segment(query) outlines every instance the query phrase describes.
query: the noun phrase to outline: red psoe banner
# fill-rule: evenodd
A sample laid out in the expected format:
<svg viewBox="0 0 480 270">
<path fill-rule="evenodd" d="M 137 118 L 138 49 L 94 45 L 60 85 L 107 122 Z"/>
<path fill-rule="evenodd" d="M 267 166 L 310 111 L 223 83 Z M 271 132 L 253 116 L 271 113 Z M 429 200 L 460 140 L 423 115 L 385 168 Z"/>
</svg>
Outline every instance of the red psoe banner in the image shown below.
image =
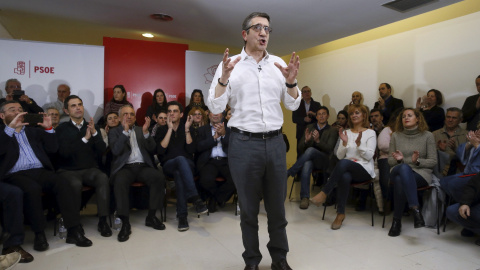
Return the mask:
<svg viewBox="0 0 480 270">
<path fill-rule="evenodd" d="M 151 105 L 153 93 L 156 89 L 163 89 L 166 95 L 167 101 L 177 100 L 185 105 L 185 53 L 189 46 L 185 44 L 180 44 L 146 41 L 115 38 L 104 37 L 103 42 L 105 49 L 105 81 L 104 88 L 105 104 L 113 98 L 113 86 L 120 84 L 124 85 L 127 92 L 127 100 L 133 104 L 137 114 L 137 123 L 142 126 L 147 108 Z"/>
</svg>

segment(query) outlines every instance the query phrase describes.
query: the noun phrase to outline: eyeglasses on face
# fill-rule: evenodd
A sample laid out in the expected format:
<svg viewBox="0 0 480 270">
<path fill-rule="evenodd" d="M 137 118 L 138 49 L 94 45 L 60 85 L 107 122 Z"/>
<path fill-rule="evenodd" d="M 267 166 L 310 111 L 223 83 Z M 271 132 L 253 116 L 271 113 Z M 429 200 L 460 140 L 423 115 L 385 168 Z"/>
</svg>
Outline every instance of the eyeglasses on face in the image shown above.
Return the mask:
<svg viewBox="0 0 480 270">
<path fill-rule="evenodd" d="M 202 116 L 202 114 L 200 113 L 195 113 L 192 115 L 197 116 Z"/>
<path fill-rule="evenodd" d="M 267 34 L 271 33 L 273 29 L 271 27 L 262 25 L 263 24 L 256 24 L 251 26 L 244 30 L 247 31 L 252 28 L 253 30 L 257 32 L 261 32 L 262 28 L 264 30 L 266 34 Z"/>
</svg>

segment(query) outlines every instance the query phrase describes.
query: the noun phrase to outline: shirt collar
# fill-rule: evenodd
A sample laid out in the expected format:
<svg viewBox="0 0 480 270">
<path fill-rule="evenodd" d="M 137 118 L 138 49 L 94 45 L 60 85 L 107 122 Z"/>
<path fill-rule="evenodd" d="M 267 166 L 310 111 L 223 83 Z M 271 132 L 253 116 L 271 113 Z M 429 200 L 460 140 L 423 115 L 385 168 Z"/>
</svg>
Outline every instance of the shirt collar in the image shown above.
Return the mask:
<svg viewBox="0 0 480 270">
<path fill-rule="evenodd" d="M 83 121 L 79 124 L 77 126 L 77 123 L 73 120 L 71 120 L 71 121 L 74 126 L 78 128 L 78 127 L 80 124 L 80 128 L 84 126 L 83 125 L 85 121 L 86 120 L 81 120 Z"/>
<path fill-rule="evenodd" d="M 243 58 L 244 62 L 246 60 L 251 60 L 253 59 L 254 61 L 254 58 L 248 55 L 245 50 L 245 48 L 244 46 L 240 55 L 242 60 Z M 268 63 L 269 55 L 268 51 L 265 51 L 266 55 L 264 56 L 260 62 L 264 61 Z"/>
</svg>

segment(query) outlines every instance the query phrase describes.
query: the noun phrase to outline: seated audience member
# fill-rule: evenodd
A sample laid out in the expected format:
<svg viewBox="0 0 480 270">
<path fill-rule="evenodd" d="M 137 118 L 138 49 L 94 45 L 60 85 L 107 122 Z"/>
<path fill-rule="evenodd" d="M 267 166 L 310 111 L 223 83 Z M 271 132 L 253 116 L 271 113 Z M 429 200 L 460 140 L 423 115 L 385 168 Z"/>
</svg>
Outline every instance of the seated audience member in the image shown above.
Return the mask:
<svg viewBox="0 0 480 270">
<path fill-rule="evenodd" d="M 47 112 L 48 109 L 53 108 L 57 109 L 59 113 L 59 123 L 61 123 L 66 122 L 70 120 L 70 118 L 63 110 L 64 106 L 64 102 L 67 97 L 70 96 L 71 91 L 69 86 L 65 84 L 59 84 L 57 88 L 57 100 L 53 102 L 45 104 L 42 108 Z M 53 122 L 53 117 L 52 120 Z"/>
<path fill-rule="evenodd" d="M 287 170 L 287 176 L 293 176 L 300 172 L 301 187 L 300 196 L 301 198 L 300 209 L 307 209 L 309 205 L 310 191 L 310 177 L 314 169 L 321 169 L 325 170 L 328 168 L 329 160 L 338 138 L 338 130 L 331 127 L 328 123 L 329 111 L 327 107 L 321 106 L 316 113 L 316 123 L 307 126 L 304 135 L 300 141 L 298 148 L 301 154 L 293 166 Z"/>
<path fill-rule="evenodd" d="M 46 113 L 51 119 L 53 128 L 56 129 L 58 126 L 60 122 L 60 113 L 58 109 L 54 107 L 50 107 L 46 109 Z"/>
<path fill-rule="evenodd" d="M 153 95 L 152 105 L 150 105 L 147 109 L 146 113 L 146 117 L 148 117 L 152 119 L 151 124 L 152 126 L 157 123 L 157 119 L 156 118 L 159 112 L 161 111 L 165 111 L 168 109 L 166 108 L 167 100 L 166 95 L 162 89 L 156 89 Z"/>
<path fill-rule="evenodd" d="M 183 107 L 178 101 L 172 101 L 167 104 L 168 114 L 167 125 L 159 128 L 156 138 L 157 144 L 157 153 L 165 174 L 175 179 L 177 203 L 178 231 L 185 231 L 189 229 L 187 217 L 188 213 L 187 208 L 187 202 L 194 203 L 197 214 L 206 214 L 208 210 L 204 203 L 200 198 L 196 189 L 193 176 L 194 167 L 193 154 L 195 151 L 195 145 L 191 136 L 193 119 L 190 115 L 184 125 L 182 121 Z"/>
<path fill-rule="evenodd" d="M 370 122 L 370 126 L 375 132 L 377 136 L 378 136 L 383 129 L 384 127 L 383 120 L 383 116 L 380 111 L 379 109 L 372 109 L 370 112 L 370 116 L 369 118 Z"/>
<path fill-rule="evenodd" d="M 36 113 L 43 112 L 43 109 L 37 105 L 37 103 L 32 99 L 28 97 L 29 96 L 24 93 L 18 95 L 13 91 L 22 90 L 20 81 L 16 79 L 10 79 L 6 81 L 5 88 L 6 94 L 6 98 L 4 98 L 0 99 L 0 105 L 6 101 L 16 100 L 20 103 L 22 107 L 24 112 L 31 113 Z"/>
<path fill-rule="evenodd" d="M 194 141 L 198 134 L 197 130 L 208 123 L 208 120 L 205 112 L 202 108 L 198 107 L 194 107 L 188 112 L 188 116 L 191 116 L 193 120 L 191 127 L 193 128 L 193 140 L 194 138 Z"/>
<path fill-rule="evenodd" d="M 348 109 L 350 105 L 362 105 L 366 107 L 367 111 L 370 111 L 368 106 L 367 106 L 363 104 L 364 100 L 363 94 L 362 93 L 358 91 L 354 91 L 352 94 L 352 98 L 350 103 L 347 106 L 346 104 L 343 110 L 348 112 Z"/>
<path fill-rule="evenodd" d="M 455 174 L 457 169 L 456 162 L 458 161 L 458 157 L 456 157 L 457 147 L 461 144 L 466 142 L 467 131 L 460 127 L 459 125 L 462 119 L 462 111 L 458 108 L 452 107 L 447 109 L 444 127 L 433 132 L 438 151 L 444 152 L 448 155 L 448 159 L 442 162 L 445 166 L 444 168 L 440 168 L 440 173 L 442 170 L 444 175 L 448 175 Z M 441 160 L 437 160 L 440 164 Z"/>
<path fill-rule="evenodd" d="M 108 133 L 109 140 L 109 144 L 113 158 L 111 172 L 111 183 L 113 186 L 118 215 L 122 222 L 122 227 L 117 237 L 118 241 L 123 242 L 128 240 L 131 233 L 131 226 L 129 220 L 129 211 L 130 206 L 129 197 L 130 185 L 134 182 L 144 182 L 149 188 L 149 207 L 148 214 L 144 224 L 157 230 L 165 230 L 165 224 L 155 216 L 157 209 L 162 209 L 165 192 L 165 177 L 156 169 L 151 157 L 155 153 L 156 145 L 154 139 L 148 131 L 150 124 L 150 118 L 146 117 L 143 127 L 135 126 L 136 119 L 134 110 L 132 106 L 127 104 L 119 108 L 119 118 L 121 125 L 111 129 Z"/>
<path fill-rule="evenodd" d="M 443 108 L 439 107 L 443 102 L 443 98 L 441 92 L 435 89 L 432 89 L 427 92 L 427 96 L 422 103 L 422 98 L 417 98 L 416 108 L 422 112 L 426 122 L 427 122 L 430 132 L 432 132 L 442 128 L 445 122 L 445 113 Z"/>
<path fill-rule="evenodd" d="M 214 114 L 210 111 L 209 116 L 210 123 L 198 129 L 198 134 L 196 146 L 198 155 L 197 162 L 197 169 L 200 175 L 199 182 L 200 186 L 206 191 L 209 198 L 208 209 L 210 213 L 216 212 L 216 202 L 220 207 L 224 207 L 226 203 L 235 191 L 235 186 L 230 173 L 228 162 L 228 145 L 230 134 L 230 129 L 226 127 L 222 121 L 223 114 Z M 222 177 L 226 180 L 222 182 L 216 182 L 216 177 Z"/>
<path fill-rule="evenodd" d="M 432 171 L 437 162 L 437 154 L 433 135 L 428 130 L 428 126 L 422 114 L 418 109 L 406 108 L 402 110 L 396 122 L 395 131 L 391 137 L 389 152 L 392 153 L 388 160 L 391 167 L 390 180 L 393 184 L 394 200 L 394 212 L 392 225 L 388 235 L 394 237 L 400 235 L 401 229 L 401 219 L 404 211 L 405 203 L 408 202 L 408 207 L 412 210 L 414 219 L 414 228 L 424 227 L 425 223 L 419 207 L 417 188 L 423 187 L 429 185 L 432 180 Z"/>
<path fill-rule="evenodd" d="M 226 126 L 228 122 L 232 115 L 232 112 L 231 108 L 227 108 L 225 112 L 224 120 L 225 126 Z"/>
<path fill-rule="evenodd" d="M 103 139 L 106 145 L 107 147 L 108 145 L 108 134 L 110 130 L 111 129 L 118 126 L 120 123 L 118 119 L 118 113 L 116 112 L 111 112 L 106 115 L 106 123 L 105 128 L 100 128 L 100 132 Z"/>
<path fill-rule="evenodd" d="M 380 97 L 377 102 L 375 102 L 374 108 L 380 110 L 383 116 L 383 123 L 386 125 L 388 122 L 392 113 L 396 110 L 404 107 L 403 104 L 403 100 L 399 99 L 393 97 L 391 93 L 392 89 L 389 83 L 381 83 L 379 87 L 379 93 Z"/>
<path fill-rule="evenodd" d="M 373 156 L 374 157 L 376 146 L 376 135 L 374 131 L 368 128 L 368 112 L 365 106 L 361 105 L 351 105 L 349 108 L 349 123 L 350 129 L 347 130 L 339 129 L 339 139 L 340 143 L 336 154 L 339 160 L 332 172 L 329 179 L 319 194 L 312 198 L 311 202 L 317 206 L 319 206 L 326 201 L 327 197 L 334 188 L 337 187 L 337 214 L 336 218 L 332 224 L 331 229 L 336 230 L 340 228 L 345 217 L 345 208 L 347 201 L 351 182 L 365 182 L 375 177 Z"/>
<path fill-rule="evenodd" d="M 195 107 L 200 107 L 204 112 L 209 109 L 208 108 L 205 104 L 202 90 L 198 89 L 194 89 L 192 93 L 190 99 L 189 106 L 188 104 L 186 108 L 185 106 L 184 112 L 185 112 L 182 118 L 183 123 L 184 121 L 185 123 L 188 117 L 188 113 Z"/>
<path fill-rule="evenodd" d="M 82 99 L 74 94 L 65 98 L 65 113 L 70 117 L 70 121 L 62 123 L 56 130 L 59 146 L 57 163 L 58 169 L 56 173 L 71 185 L 74 191 L 73 197 L 70 199 L 81 206 L 82 192 L 83 185 L 94 187 L 96 194 L 99 220 L 97 228 L 100 233 L 103 237 L 109 237 L 113 234 L 107 222 L 107 217 L 110 211 L 110 187 L 107 175 L 100 170 L 98 164 L 98 159 L 106 150 L 106 145 L 99 131 L 98 127 L 94 125 L 92 117 L 88 123 L 84 118 L 84 108 Z"/>
<path fill-rule="evenodd" d="M 467 98 L 462 106 L 463 118 L 462 122 L 466 122 L 467 124 L 467 130 L 475 130 L 477 129 L 477 125 L 480 121 L 480 75 L 475 79 L 475 83 L 476 87 L 478 93 Z"/>
<path fill-rule="evenodd" d="M 111 112 L 118 112 L 121 106 L 128 105 L 133 106 L 128 100 L 127 102 L 127 95 L 125 87 L 122 85 L 115 85 L 113 88 L 113 97 L 110 101 L 105 104 L 104 111 L 104 117 Z"/>
<path fill-rule="evenodd" d="M 156 122 L 152 129 L 151 135 L 155 138 L 157 132 L 159 127 L 164 126 L 167 124 L 167 114 L 166 109 L 165 111 L 161 111 L 157 114 L 156 118 Z"/>
<path fill-rule="evenodd" d="M 24 238 L 23 209 L 23 193 L 20 188 L 0 181 L 0 201 L 3 211 L 3 230 L 2 235 L 7 234 L 7 238 L 3 242 L 2 255 L 7 255 L 14 252 L 18 252 L 21 256 L 20 261 L 22 263 L 27 263 L 33 261 L 33 256 L 22 248 L 21 246 L 24 242 Z"/>
<path fill-rule="evenodd" d="M 338 112 L 337 116 L 337 120 L 332 126 L 332 127 L 337 129 L 337 131 L 341 128 L 345 130 L 348 129 L 348 112 L 343 110 L 342 110 Z"/>
<path fill-rule="evenodd" d="M 380 133 L 377 138 L 377 146 L 379 151 L 377 161 L 379 173 L 379 180 L 382 191 L 383 199 L 388 197 L 392 194 L 386 194 L 389 190 L 390 172 L 391 168 L 388 162 L 388 159 L 391 154 L 390 151 L 390 146 L 391 136 L 394 131 L 395 133 L 396 123 L 397 119 L 401 111 L 401 108 L 392 113 L 388 124 L 383 129 Z M 392 198 L 388 198 L 389 200 Z"/>
<path fill-rule="evenodd" d="M 461 234 L 462 236 L 469 237 L 480 234 L 480 174 L 476 174 L 474 177 L 468 178 L 458 179 L 459 181 L 444 190 L 458 202 L 448 207 L 446 213 L 447 218 L 463 227 Z M 480 238 L 475 243 L 480 246 Z"/>
<path fill-rule="evenodd" d="M 40 128 L 28 127 L 26 123 L 22 123 L 23 117 L 26 113 L 18 101 L 10 100 L 0 106 L 0 115 L 6 126 L 0 133 L 0 176 L 4 182 L 19 187 L 24 193 L 24 205 L 25 216 L 31 223 L 31 229 L 35 234 L 34 249 L 38 251 L 46 251 L 49 246 L 45 234 L 46 221 L 43 210 L 42 199 L 42 193 L 54 193 L 68 232 L 66 242 L 83 247 L 91 246 L 92 242 L 84 236 L 84 232 L 80 222 L 79 205 L 71 199 L 74 195 L 71 186 L 54 172 L 53 167 L 48 157 L 47 153 L 55 153 L 58 149 L 58 144 L 55 132 L 52 127 L 50 117 L 44 115 L 43 122 L 38 124 Z"/>
<path fill-rule="evenodd" d="M 451 192 L 456 192 L 462 190 L 458 186 L 463 187 L 469 179 L 480 172 L 480 129 L 476 131 L 469 131 L 467 135 L 467 142 L 460 145 L 457 149 L 457 156 L 459 157 L 460 161 L 465 167 L 464 172 L 444 177 L 440 181 L 442 189 L 446 191 L 449 196 L 452 196 Z"/>
<path fill-rule="evenodd" d="M 304 86 L 301 91 L 302 93 L 302 100 L 298 109 L 292 112 L 292 120 L 296 125 L 297 155 L 297 159 L 300 155 L 300 151 L 298 149 L 298 145 L 301 139 L 304 134 L 306 126 L 312 124 L 316 122 L 316 113 L 321 105 L 320 103 L 315 101 L 312 97 L 312 89 L 308 86 Z"/>
</svg>

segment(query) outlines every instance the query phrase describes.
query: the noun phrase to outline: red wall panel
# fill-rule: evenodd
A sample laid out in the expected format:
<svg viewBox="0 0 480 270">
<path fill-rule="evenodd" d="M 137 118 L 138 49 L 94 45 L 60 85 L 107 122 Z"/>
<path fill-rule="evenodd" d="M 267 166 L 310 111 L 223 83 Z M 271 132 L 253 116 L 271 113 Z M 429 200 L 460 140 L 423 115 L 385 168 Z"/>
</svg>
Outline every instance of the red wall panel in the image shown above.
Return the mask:
<svg viewBox="0 0 480 270">
<path fill-rule="evenodd" d="M 133 104 L 137 114 L 137 123 L 141 126 L 144 122 L 145 114 L 147 107 L 151 105 L 153 92 L 158 88 L 163 89 L 167 97 L 167 101 L 177 100 L 185 105 L 185 51 L 188 50 L 188 45 L 147 41 L 125 39 L 104 37 L 103 42 L 105 49 L 105 84 L 104 88 L 105 104 L 113 98 L 113 86 L 119 84 L 123 84 L 127 91 L 127 99 Z"/>
</svg>

